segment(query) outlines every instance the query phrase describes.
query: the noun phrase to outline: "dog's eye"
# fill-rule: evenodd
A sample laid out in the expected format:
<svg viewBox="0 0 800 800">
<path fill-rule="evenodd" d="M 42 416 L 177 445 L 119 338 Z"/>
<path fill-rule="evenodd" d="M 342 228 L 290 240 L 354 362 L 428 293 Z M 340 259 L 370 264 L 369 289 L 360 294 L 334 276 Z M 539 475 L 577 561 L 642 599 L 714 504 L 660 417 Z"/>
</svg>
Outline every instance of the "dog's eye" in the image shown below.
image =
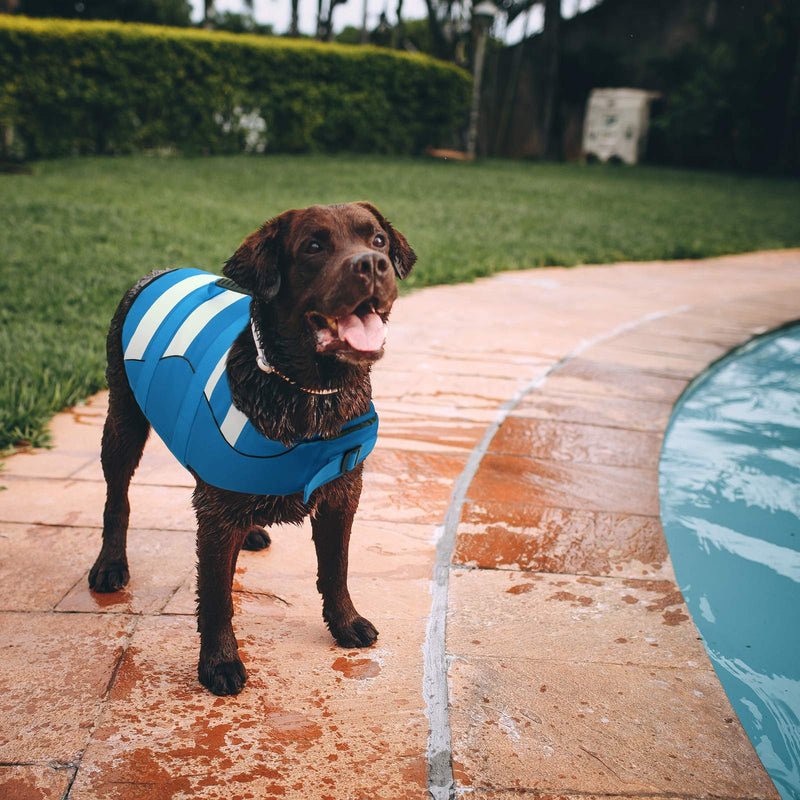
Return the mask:
<svg viewBox="0 0 800 800">
<path fill-rule="evenodd" d="M 306 247 L 306 252 L 313 254 L 321 251 L 322 247 L 320 243 L 316 240 L 312 239 L 308 243 Z"/>
<path fill-rule="evenodd" d="M 386 237 L 382 234 L 377 234 L 373 240 L 373 246 L 381 248 L 386 245 Z"/>
</svg>

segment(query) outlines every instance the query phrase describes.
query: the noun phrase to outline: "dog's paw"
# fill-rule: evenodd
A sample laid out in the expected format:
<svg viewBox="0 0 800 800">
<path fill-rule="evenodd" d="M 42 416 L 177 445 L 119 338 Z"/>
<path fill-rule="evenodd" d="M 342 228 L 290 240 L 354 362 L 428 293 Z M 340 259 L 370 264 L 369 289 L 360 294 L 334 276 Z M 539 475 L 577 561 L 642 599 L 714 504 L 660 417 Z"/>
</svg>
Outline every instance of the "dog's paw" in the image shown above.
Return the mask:
<svg viewBox="0 0 800 800">
<path fill-rule="evenodd" d="M 242 548 L 249 551 L 257 551 L 265 549 L 269 547 L 271 543 L 271 539 L 266 530 L 258 526 L 253 526 L 248 532 L 243 544 Z"/>
<path fill-rule="evenodd" d="M 89 586 L 91 590 L 100 593 L 110 593 L 118 591 L 129 583 L 130 575 L 127 562 L 114 562 L 106 564 L 102 563 L 98 560 L 91 569 L 89 575 Z"/>
<path fill-rule="evenodd" d="M 378 637 L 379 633 L 372 623 L 363 617 L 357 616 L 347 625 L 336 628 L 331 625 L 331 631 L 339 646 L 347 648 L 359 648 L 368 647 L 375 643 Z"/>
<path fill-rule="evenodd" d="M 240 659 L 236 658 L 235 660 L 218 663 L 214 665 L 209 662 L 201 661 L 198 666 L 198 676 L 200 683 L 210 690 L 214 694 L 219 696 L 234 695 L 241 692 L 247 679 L 247 674 L 244 666 Z"/>
</svg>

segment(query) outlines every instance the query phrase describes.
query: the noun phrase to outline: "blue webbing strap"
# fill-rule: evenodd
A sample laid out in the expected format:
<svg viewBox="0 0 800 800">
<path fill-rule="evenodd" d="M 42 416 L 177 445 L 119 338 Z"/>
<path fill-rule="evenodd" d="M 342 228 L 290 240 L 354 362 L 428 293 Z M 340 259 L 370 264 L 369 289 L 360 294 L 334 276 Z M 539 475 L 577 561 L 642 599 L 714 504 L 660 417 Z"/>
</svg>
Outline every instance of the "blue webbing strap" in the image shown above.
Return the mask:
<svg viewBox="0 0 800 800">
<path fill-rule="evenodd" d="M 334 457 L 314 475 L 309 480 L 304 487 L 303 502 L 307 503 L 312 492 L 320 486 L 351 470 L 366 457 L 366 452 L 362 457 L 362 446 L 358 445 L 343 454 Z M 377 424 L 377 415 L 371 424 Z"/>
</svg>

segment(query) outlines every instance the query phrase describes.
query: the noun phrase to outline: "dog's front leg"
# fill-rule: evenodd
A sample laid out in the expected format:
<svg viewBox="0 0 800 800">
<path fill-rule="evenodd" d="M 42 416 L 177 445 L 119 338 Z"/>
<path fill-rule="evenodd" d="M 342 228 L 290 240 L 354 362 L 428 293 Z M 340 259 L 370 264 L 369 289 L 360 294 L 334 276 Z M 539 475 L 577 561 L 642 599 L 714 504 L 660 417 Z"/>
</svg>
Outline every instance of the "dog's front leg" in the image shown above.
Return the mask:
<svg viewBox="0 0 800 800">
<path fill-rule="evenodd" d="M 238 694 L 242 689 L 247 678 L 247 673 L 238 654 L 238 647 L 232 627 L 233 607 L 231 592 L 237 557 L 248 530 L 246 526 L 231 526 L 218 520 L 212 515 L 200 512 L 198 507 L 198 532 L 197 545 L 198 563 L 197 596 L 198 602 L 197 611 L 201 645 L 198 672 L 199 681 L 216 695 Z"/>
<path fill-rule="evenodd" d="M 378 637 L 378 632 L 371 622 L 358 614 L 352 602 L 347 584 L 349 542 L 353 520 L 361 493 L 361 470 L 359 466 L 356 473 L 350 473 L 346 479 L 347 483 L 341 487 L 331 487 L 324 500 L 319 503 L 311 522 L 318 563 L 317 587 L 323 598 L 323 617 L 330 631 L 341 647 L 366 647 L 372 645 Z"/>
</svg>

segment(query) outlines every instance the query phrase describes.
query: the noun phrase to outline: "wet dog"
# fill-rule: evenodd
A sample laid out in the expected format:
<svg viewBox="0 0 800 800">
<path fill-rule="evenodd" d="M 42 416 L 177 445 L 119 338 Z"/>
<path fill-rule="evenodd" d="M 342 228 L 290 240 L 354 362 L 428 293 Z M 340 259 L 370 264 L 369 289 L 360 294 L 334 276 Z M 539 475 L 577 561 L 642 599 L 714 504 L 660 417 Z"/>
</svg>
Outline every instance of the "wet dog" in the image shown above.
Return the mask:
<svg viewBox="0 0 800 800">
<path fill-rule="evenodd" d="M 370 413 L 371 401 L 370 367 L 383 353 L 386 323 L 397 293 L 397 279 L 405 278 L 417 258 L 404 237 L 368 202 L 285 211 L 245 239 L 224 267 L 223 274 L 249 295 L 249 321 L 235 337 L 219 368 L 234 416 L 246 420 L 262 436 L 291 449 L 299 440 L 336 438 L 351 419 Z M 306 502 L 302 494 L 255 494 L 209 484 L 193 470 L 196 483 L 193 499 L 198 528 L 197 616 L 200 635 L 199 681 L 216 695 L 240 693 L 247 678 L 232 627 L 232 583 L 239 549 L 261 550 L 271 543 L 264 526 L 300 522 L 309 515 L 318 564 L 317 587 L 322 596 L 322 615 L 334 639 L 343 647 L 368 647 L 376 641 L 379 631 L 353 607 L 347 585 L 349 538 L 362 487 L 362 463 L 358 463 L 312 491 Z M 114 593 L 130 580 L 125 549 L 130 510 L 127 491 L 152 426 L 137 401 L 125 363 L 130 356 L 122 342 L 126 320 L 138 297 L 172 273 L 149 274 L 125 295 L 112 321 L 107 341 L 109 406 L 102 439 L 102 464 L 107 486 L 102 549 L 88 577 L 91 590 Z"/>
</svg>

